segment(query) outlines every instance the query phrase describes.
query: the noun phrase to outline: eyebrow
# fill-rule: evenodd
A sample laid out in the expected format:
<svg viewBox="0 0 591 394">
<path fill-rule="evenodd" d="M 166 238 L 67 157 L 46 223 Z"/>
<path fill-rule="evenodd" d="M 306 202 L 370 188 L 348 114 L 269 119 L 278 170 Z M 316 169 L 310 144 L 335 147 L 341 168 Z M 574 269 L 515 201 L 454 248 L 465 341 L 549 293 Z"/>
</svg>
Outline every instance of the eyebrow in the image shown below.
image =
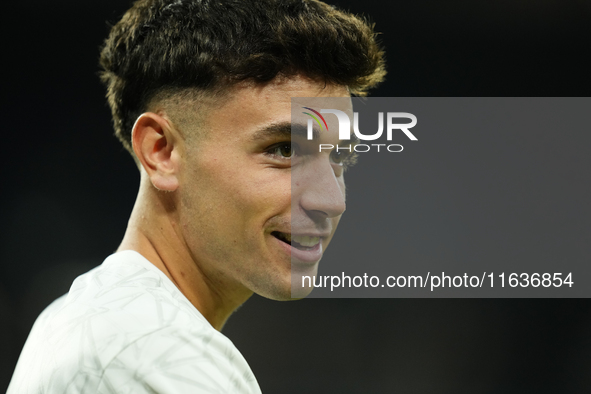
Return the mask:
<svg viewBox="0 0 591 394">
<path fill-rule="evenodd" d="M 252 136 L 252 140 L 256 141 L 257 140 L 273 138 L 288 138 L 290 139 L 294 137 L 307 138 L 307 125 L 299 124 L 293 124 L 289 122 L 284 122 L 280 123 L 274 123 L 257 130 Z M 351 144 L 355 145 L 360 142 L 359 138 L 353 132 L 350 140 L 346 140 Z M 313 140 L 318 140 L 320 136 L 319 132 L 317 128 L 313 128 Z"/>
<path fill-rule="evenodd" d="M 300 124 L 292 124 L 289 122 L 283 122 L 281 123 L 274 123 L 256 131 L 252 136 L 252 140 L 257 140 L 264 139 L 281 137 L 286 138 L 298 137 L 307 138 L 307 126 Z M 314 128 L 313 131 L 313 139 L 319 139 L 319 134 L 318 130 Z"/>
</svg>

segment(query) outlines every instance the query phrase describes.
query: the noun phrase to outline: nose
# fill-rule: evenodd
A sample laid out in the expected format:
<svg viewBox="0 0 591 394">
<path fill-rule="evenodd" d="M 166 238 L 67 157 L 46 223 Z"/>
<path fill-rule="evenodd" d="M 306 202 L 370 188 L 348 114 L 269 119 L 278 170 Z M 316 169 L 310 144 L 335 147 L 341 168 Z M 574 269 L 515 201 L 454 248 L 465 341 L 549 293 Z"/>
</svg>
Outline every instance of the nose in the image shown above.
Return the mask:
<svg viewBox="0 0 591 394">
<path fill-rule="evenodd" d="M 332 168 L 331 164 L 327 161 L 313 166 L 304 174 L 298 179 L 294 179 L 298 188 L 300 188 L 300 206 L 311 216 L 318 216 L 320 219 L 338 217 L 346 210 L 344 181 L 342 177 L 338 178 Z"/>
</svg>

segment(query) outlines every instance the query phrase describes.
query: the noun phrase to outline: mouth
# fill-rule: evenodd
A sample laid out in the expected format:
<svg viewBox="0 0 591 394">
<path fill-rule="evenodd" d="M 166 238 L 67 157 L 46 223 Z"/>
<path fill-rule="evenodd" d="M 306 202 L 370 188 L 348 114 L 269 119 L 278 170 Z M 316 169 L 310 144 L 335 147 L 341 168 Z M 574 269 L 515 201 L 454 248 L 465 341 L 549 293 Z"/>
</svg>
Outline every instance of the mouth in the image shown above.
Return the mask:
<svg viewBox="0 0 591 394">
<path fill-rule="evenodd" d="M 270 234 L 279 240 L 295 248 L 303 251 L 307 251 L 315 249 L 320 242 L 322 237 L 314 236 L 298 235 L 292 237 L 292 233 L 287 233 L 275 231 Z"/>
</svg>

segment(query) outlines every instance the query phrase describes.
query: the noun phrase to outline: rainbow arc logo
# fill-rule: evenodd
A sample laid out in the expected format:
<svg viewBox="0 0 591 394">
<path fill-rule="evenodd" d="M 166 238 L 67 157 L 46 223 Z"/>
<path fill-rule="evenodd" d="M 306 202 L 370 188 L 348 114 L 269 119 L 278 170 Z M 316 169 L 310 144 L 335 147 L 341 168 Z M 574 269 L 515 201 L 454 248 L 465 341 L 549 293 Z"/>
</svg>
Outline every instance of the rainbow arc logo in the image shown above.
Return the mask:
<svg viewBox="0 0 591 394">
<path fill-rule="evenodd" d="M 322 121 L 323 122 L 326 129 L 326 131 L 328 131 L 328 127 L 326 122 L 323 116 L 317 111 L 311 108 L 307 107 L 302 107 L 305 109 L 309 110 L 318 116 Z M 319 125 L 321 130 L 322 130 L 322 124 L 321 124 L 319 119 L 315 116 L 310 113 L 306 112 L 302 112 L 307 115 L 308 115 L 314 119 Z"/>
</svg>

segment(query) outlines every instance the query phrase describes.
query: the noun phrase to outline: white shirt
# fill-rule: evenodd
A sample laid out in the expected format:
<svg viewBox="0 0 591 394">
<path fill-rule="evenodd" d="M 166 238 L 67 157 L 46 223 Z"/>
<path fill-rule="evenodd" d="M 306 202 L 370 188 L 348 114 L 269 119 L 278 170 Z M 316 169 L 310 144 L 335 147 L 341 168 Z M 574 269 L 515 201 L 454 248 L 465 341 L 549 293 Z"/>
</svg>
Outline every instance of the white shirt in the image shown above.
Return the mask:
<svg viewBox="0 0 591 394">
<path fill-rule="evenodd" d="M 45 393 L 49 394 L 82 393 L 260 393 L 260 388 L 247 362 L 229 339 L 212 327 L 199 311 L 189 302 L 167 276 L 137 252 L 124 250 L 108 257 L 100 266 L 77 278 L 68 293 L 55 301 L 43 311 L 35 323 L 21 354 L 7 394 Z"/>
</svg>

